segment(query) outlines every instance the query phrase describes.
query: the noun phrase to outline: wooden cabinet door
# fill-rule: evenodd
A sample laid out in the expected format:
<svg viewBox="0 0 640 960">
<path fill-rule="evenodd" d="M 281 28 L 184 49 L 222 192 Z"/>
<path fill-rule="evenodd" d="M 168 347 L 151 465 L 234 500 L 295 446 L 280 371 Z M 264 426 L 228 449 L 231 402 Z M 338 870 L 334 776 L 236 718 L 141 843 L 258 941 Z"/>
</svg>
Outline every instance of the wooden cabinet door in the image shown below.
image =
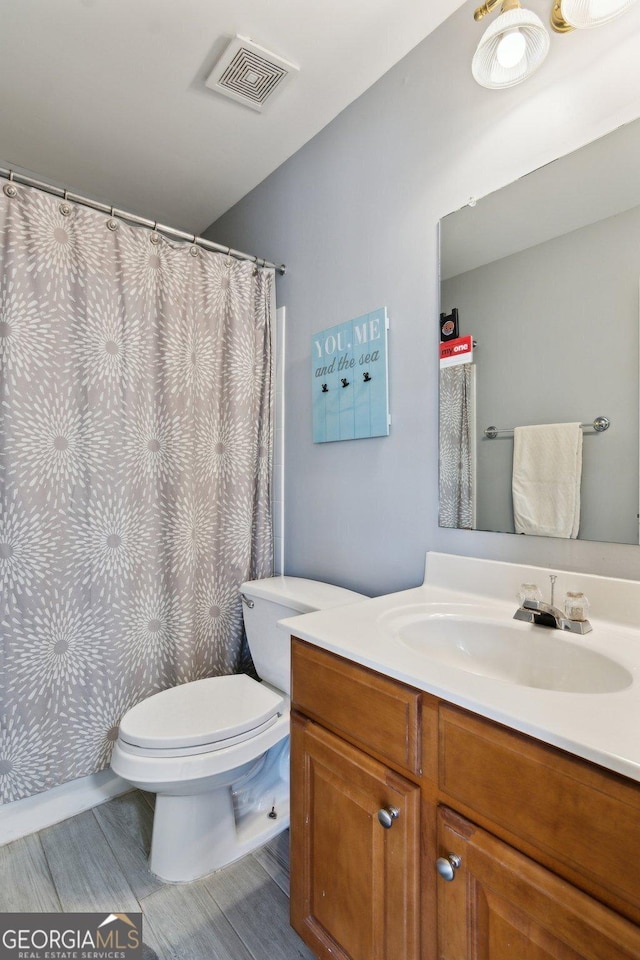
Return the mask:
<svg viewBox="0 0 640 960">
<path fill-rule="evenodd" d="M 636 926 L 499 840 L 442 806 L 439 811 L 438 856 L 446 858 L 453 853 L 462 859 L 451 882 L 438 877 L 438 931 L 440 960 L 638 960 L 640 956 L 640 929 Z M 624 870 L 624 864 L 612 863 L 611 870 Z"/>
<path fill-rule="evenodd" d="M 294 928 L 319 958 L 335 960 L 417 960 L 419 953 L 419 843 L 420 788 L 314 723 L 294 714 L 292 720 L 291 848 L 291 921 Z M 399 813 L 389 829 L 378 822 L 378 810 L 394 806 Z"/>
</svg>

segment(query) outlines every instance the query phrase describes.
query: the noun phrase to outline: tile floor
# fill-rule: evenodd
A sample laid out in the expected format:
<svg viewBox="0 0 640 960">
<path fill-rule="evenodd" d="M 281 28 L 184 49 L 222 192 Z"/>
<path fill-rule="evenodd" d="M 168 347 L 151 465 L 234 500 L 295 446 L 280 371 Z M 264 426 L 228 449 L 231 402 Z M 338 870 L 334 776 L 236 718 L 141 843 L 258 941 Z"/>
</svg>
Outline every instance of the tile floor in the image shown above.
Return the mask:
<svg viewBox="0 0 640 960">
<path fill-rule="evenodd" d="M 146 960 L 246 960 L 313 960 L 313 955 L 288 924 L 289 849 L 288 830 L 251 855 L 202 880 L 180 885 L 164 884 L 150 874 L 146 864 L 153 818 L 152 799 L 137 791 L 115 799 L 54 826 L 0 848 L 0 912 L 142 912 Z"/>
</svg>

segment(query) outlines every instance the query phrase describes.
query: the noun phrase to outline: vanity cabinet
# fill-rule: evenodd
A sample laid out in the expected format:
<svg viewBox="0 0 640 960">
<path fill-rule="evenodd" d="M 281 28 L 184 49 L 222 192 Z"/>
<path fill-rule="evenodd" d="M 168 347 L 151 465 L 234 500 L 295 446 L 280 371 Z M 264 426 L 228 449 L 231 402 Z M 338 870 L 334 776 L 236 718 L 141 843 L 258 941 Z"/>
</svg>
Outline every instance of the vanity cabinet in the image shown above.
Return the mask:
<svg viewBox="0 0 640 960">
<path fill-rule="evenodd" d="M 320 960 L 621 960 L 640 960 L 640 784 L 294 638 L 292 655 L 291 923 Z"/>
<path fill-rule="evenodd" d="M 297 795 L 299 807 L 293 814 L 296 854 L 292 850 L 291 875 L 296 878 L 292 909 L 292 924 L 320 958 L 355 958 L 419 960 L 416 911 L 419 879 L 420 788 L 310 721 L 293 718 L 293 768 L 298 770 L 292 781 L 292 796 Z M 378 812 L 391 825 L 385 829 L 378 820 Z"/>
<path fill-rule="evenodd" d="M 439 809 L 439 849 L 451 851 L 444 860 L 459 860 L 459 866 L 452 870 L 450 882 L 439 881 L 438 902 L 438 936 L 440 960 L 577 960 L 636 960 L 640 955 L 640 935 L 637 927 L 495 837 L 441 805 Z"/>
<path fill-rule="evenodd" d="M 441 702 L 439 729 L 439 800 L 488 829 L 581 889 L 640 924 L 640 784 L 463 710 Z M 640 936 L 636 955 L 640 960 Z"/>
<path fill-rule="evenodd" d="M 291 740 L 291 875 L 292 879 L 291 918 L 293 927 L 321 960 L 419 960 L 420 812 L 420 785 L 405 774 L 416 776 L 419 763 L 417 725 L 420 698 L 415 691 L 355 666 L 345 676 L 340 661 L 310 647 L 295 644 L 293 654 L 293 675 L 297 678 Z M 405 775 L 391 768 L 390 763 L 404 771 Z"/>
</svg>

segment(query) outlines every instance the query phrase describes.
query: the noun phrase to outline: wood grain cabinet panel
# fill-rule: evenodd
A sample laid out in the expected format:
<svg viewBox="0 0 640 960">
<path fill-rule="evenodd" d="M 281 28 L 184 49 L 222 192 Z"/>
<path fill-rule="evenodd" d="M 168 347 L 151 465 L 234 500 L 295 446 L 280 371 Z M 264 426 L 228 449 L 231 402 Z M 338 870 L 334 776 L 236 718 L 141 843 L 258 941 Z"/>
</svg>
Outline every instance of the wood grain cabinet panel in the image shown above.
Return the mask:
<svg viewBox="0 0 640 960">
<path fill-rule="evenodd" d="M 451 882 L 438 878 L 439 958 L 443 960 L 637 960 L 640 956 L 640 929 L 501 841 L 442 806 L 439 811 L 439 855 L 445 858 L 453 852 L 460 857 L 460 865 Z"/>
<path fill-rule="evenodd" d="M 295 639 L 292 643 L 292 703 L 295 708 L 357 745 L 383 759 L 409 772 L 419 774 L 421 769 L 420 716 L 421 692 Z"/>
<path fill-rule="evenodd" d="M 291 864 L 291 924 L 318 957 L 333 960 L 419 960 L 419 910 L 420 788 L 315 724 L 294 714 L 292 719 Z M 378 823 L 378 810 L 393 806 L 399 813 L 388 830 Z"/>
<path fill-rule="evenodd" d="M 607 901 L 611 893 L 628 903 L 627 914 L 635 920 L 640 913 L 640 785 L 553 748 L 453 707 L 441 706 L 440 786 L 450 804 L 456 801 L 530 844 L 555 863 L 559 872 L 565 869 L 585 878 L 591 889 Z"/>
<path fill-rule="evenodd" d="M 292 644 L 291 915 L 293 926 L 320 960 L 640 960 L 640 784 L 294 638 Z M 462 859 L 451 883 L 437 877 L 435 859 L 454 853 Z M 379 826 L 378 809 L 392 806 L 400 812 L 390 829 Z"/>
</svg>

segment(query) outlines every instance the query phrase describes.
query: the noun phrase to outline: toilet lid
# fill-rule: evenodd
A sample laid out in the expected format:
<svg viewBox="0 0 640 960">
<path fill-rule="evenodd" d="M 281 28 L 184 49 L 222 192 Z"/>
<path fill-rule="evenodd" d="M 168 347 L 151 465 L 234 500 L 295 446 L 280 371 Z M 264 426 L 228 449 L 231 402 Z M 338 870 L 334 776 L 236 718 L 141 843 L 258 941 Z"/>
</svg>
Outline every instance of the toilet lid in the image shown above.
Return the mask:
<svg viewBox="0 0 640 960">
<path fill-rule="evenodd" d="M 275 718 L 283 704 L 283 698 L 265 685 L 243 674 L 209 678 L 190 682 L 158 693 L 141 702 L 128 711 L 122 719 L 119 732 L 120 738 L 134 746 L 156 748 L 172 748 L 189 747 L 218 742 L 239 736 Z"/>
</svg>

